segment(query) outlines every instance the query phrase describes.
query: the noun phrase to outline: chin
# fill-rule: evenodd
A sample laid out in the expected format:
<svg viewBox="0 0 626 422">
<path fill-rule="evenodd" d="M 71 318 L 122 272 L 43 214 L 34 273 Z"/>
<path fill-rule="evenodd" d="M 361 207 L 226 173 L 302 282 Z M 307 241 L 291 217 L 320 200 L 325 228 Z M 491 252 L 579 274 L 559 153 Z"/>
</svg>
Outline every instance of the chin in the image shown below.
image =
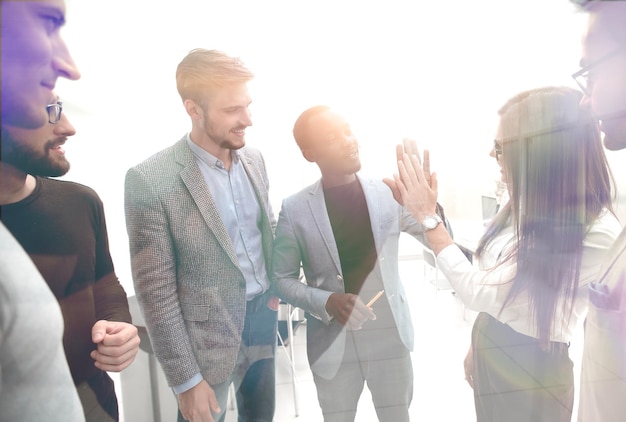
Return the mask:
<svg viewBox="0 0 626 422">
<path fill-rule="evenodd" d="M 605 131 L 604 136 L 604 144 L 607 149 L 613 151 L 621 150 L 626 148 L 626 128 L 608 128 L 604 128 Z M 612 131 L 611 129 L 616 129 Z"/>
<path fill-rule="evenodd" d="M 243 148 L 245 145 L 245 140 L 243 137 L 242 139 L 235 141 L 229 141 L 223 144 L 223 146 L 227 148 L 227 149 L 236 150 Z"/>
</svg>

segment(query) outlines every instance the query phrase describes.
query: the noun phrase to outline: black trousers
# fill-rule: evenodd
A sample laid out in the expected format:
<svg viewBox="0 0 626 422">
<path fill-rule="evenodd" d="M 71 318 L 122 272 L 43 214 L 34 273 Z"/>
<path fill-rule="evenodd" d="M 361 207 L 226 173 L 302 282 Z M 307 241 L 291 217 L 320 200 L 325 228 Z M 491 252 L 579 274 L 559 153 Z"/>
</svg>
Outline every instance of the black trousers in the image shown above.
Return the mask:
<svg viewBox="0 0 626 422">
<path fill-rule="evenodd" d="M 478 422 L 543 422 L 571 422 L 574 395 L 573 364 L 569 357 L 567 344 L 551 342 L 547 343 L 519 333 L 485 313 L 480 313 L 475 322 L 472 333 L 473 360 L 474 366 L 474 395 Z"/>
</svg>

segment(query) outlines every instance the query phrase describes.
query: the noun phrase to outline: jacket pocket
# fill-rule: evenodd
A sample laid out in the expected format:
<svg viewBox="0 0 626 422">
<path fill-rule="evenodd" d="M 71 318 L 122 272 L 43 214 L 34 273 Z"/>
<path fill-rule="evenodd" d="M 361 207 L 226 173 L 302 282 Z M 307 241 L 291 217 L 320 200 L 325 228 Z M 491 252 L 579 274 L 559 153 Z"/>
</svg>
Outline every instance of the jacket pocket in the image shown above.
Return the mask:
<svg viewBox="0 0 626 422">
<path fill-rule="evenodd" d="M 197 304 L 181 303 L 181 310 L 184 320 L 191 321 L 197 321 L 199 322 L 208 320 L 209 314 L 210 306 L 206 304 Z"/>
</svg>

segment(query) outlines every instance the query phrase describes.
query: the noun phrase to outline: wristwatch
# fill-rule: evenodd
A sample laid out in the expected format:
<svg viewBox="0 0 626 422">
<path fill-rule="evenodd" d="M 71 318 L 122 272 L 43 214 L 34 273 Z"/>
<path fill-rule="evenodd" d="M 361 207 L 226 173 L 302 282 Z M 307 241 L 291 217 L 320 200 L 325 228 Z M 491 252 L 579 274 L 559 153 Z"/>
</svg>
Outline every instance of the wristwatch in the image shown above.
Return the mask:
<svg viewBox="0 0 626 422">
<path fill-rule="evenodd" d="M 427 216 L 423 219 L 422 224 L 423 227 L 425 232 L 431 230 L 435 229 L 439 224 L 443 222 L 439 215 L 435 214 L 436 215 L 431 215 Z"/>
</svg>

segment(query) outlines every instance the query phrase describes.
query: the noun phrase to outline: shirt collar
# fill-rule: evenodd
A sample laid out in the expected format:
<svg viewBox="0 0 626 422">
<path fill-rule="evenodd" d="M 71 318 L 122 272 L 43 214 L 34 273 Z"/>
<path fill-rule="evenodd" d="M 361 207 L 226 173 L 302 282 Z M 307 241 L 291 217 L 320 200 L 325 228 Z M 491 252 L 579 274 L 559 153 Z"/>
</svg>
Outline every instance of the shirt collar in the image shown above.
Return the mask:
<svg viewBox="0 0 626 422">
<path fill-rule="evenodd" d="M 195 157 L 203 162 L 207 165 L 212 168 L 224 168 L 223 162 L 216 157 L 193 142 L 190 137 L 190 133 L 188 133 L 186 137 L 187 144 Z M 231 150 L 231 158 L 234 165 L 238 164 L 240 160 L 240 150 Z"/>
</svg>

